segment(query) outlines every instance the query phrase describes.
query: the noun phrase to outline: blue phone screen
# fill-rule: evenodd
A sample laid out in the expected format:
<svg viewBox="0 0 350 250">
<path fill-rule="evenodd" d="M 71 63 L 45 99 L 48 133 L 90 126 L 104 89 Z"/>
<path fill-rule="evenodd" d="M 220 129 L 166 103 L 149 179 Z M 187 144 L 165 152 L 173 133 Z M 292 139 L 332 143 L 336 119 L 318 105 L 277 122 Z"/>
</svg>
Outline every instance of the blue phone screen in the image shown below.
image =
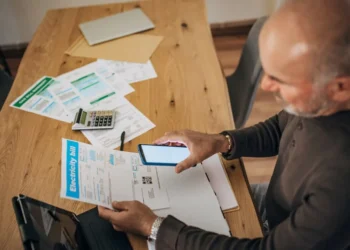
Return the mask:
<svg viewBox="0 0 350 250">
<path fill-rule="evenodd" d="M 190 154 L 188 148 L 184 147 L 159 146 L 149 145 L 142 145 L 142 149 L 145 160 L 149 163 L 159 163 L 172 164 L 176 164 L 182 161 L 187 158 Z"/>
</svg>

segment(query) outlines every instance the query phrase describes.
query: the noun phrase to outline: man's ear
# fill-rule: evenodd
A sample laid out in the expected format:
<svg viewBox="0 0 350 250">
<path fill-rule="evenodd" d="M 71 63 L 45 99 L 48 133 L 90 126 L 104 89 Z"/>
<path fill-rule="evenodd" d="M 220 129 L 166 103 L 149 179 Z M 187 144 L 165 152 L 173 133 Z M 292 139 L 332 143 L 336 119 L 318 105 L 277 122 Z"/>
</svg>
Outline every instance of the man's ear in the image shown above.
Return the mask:
<svg viewBox="0 0 350 250">
<path fill-rule="evenodd" d="M 339 77 L 335 79 L 328 85 L 327 90 L 329 98 L 333 101 L 341 103 L 348 102 L 350 101 L 350 76 L 348 77 Z"/>
</svg>

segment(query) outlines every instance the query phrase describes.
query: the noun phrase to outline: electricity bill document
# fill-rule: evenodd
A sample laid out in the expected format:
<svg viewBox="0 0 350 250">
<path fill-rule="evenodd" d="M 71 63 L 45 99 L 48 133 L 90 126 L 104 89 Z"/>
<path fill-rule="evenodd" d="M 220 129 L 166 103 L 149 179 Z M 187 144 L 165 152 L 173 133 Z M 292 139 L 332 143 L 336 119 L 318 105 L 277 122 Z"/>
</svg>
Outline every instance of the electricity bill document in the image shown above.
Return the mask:
<svg viewBox="0 0 350 250">
<path fill-rule="evenodd" d="M 167 190 L 160 185 L 159 177 L 157 167 L 142 165 L 138 154 L 105 149 L 71 140 L 62 139 L 62 154 L 61 177 L 61 197 L 80 201 L 111 208 L 113 201 L 137 200 L 147 205 L 153 210 L 168 208 L 170 205 Z"/>
</svg>

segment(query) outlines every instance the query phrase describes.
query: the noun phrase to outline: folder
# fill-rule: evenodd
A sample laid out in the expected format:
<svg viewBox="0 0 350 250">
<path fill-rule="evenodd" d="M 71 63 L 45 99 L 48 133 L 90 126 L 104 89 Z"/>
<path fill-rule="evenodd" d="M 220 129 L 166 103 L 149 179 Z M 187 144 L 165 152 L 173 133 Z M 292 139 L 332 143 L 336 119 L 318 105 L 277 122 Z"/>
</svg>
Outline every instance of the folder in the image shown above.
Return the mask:
<svg viewBox="0 0 350 250">
<path fill-rule="evenodd" d="M 146 63 L 150 58 L 163 39 L 163 36 L 158 36 L 142 34 L 133 35 L 110 41 L 92 46 L 87 43 L 83 36 L 78 37 L 78 38 L 64 53 L 72 56 L 94 58 L 110 60 L 131 62 L 136 63 Z"/>
</svg>

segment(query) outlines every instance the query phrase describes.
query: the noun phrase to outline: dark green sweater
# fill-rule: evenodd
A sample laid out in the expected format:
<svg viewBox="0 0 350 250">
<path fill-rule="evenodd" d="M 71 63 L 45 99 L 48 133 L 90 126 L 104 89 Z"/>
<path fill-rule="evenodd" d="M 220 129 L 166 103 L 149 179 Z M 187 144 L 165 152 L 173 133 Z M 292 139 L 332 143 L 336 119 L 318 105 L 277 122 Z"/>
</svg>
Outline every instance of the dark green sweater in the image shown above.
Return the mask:
<svg viewBox="0 0 350 250">
<path fill-rule="evenodd" d="M 241 239 L 219 235 L 189 226 L 171 216 L 166 217 L 159 230 L 156 243 L 156 250 L 199 250 L 270 249 L 292 250 L 311 249 L 350 249 L 350 111 L 340 112 L 332 116 L 316 118 L 303 118 L 290 115 L 284 111 L 264 122 L 249 128 L 233 131 L 228 131 L 234 142 L 234 147 L 227 158 L 231 159 L 244 156 L 255 157 L 279 156 L 275 168 L 266 196 L 266 211 L 271 233 L 262 238 L 252 239 Z"/>
</svg>

